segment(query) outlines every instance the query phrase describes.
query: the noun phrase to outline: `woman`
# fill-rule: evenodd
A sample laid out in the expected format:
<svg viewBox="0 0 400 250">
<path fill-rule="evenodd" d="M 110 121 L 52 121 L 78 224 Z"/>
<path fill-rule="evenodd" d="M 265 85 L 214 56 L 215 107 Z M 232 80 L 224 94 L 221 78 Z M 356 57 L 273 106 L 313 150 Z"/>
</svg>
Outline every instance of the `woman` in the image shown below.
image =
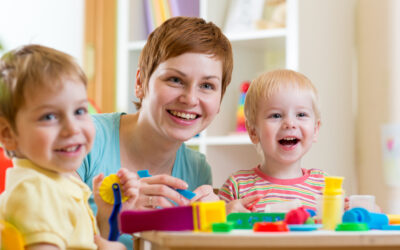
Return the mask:
<svg viewBox="0 0 400 250">
<path fill-rule="evenodd" d="M 173 207 L 172 201 L 180 205 L 189 205 L 189 201 L 178 193 L 175 189 L 189 189 L 197 194 L 192 200 L 209 200 L 215 198 L 212 188 L 211 170 L 203 155 L 186 147 L 184 141 L 188 140 L 206 128 L 219 112 L 221 100 L 230 81 L 233 66 L 232 49 L 229 41 L 217 26 L 200 18 L 176 17 L 168 20 L 151 33 L 139 59 L 135 91 L 139 101 L 136 105 L 138 111 L 133 114 L 116 113 L 95 115 L 96 137 L 92 150 L 77 173 L 90 187 L 93 179 L 95 187 L 103 179 L 93 177 L 103 172 L 105 176 L 116 172 L 122 167 L 134 172 L 145 169 L 149 170 L 152 177 L 140 179 L 139 197 L 134 205 L 134 209 L 153 209 L 157 207 Z M 99 226 L 106 224 L 108 214 L 104 212 L 104 217 L 98 214 Z M 92 207 L 96 213 L 94 201 L 90 200 Z"/>
</svg>

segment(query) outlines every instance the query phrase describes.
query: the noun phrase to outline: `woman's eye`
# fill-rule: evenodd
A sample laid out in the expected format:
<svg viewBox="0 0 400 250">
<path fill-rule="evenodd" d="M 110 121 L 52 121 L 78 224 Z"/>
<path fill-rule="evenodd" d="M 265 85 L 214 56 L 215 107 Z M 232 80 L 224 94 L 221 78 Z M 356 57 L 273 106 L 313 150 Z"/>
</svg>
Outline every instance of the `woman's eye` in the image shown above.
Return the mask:
<svg viewBox="0 0 400 250">
<path fill-rule="evenodd" d="M 80 108 L 76 110 L 75 113 L 77 115 L 83 115 L 87 113 L 87 109 L 85 108 Z"/>
<path fill-rule="evenodd" d="M 170 82 L 177 83 L 181 83 L 181 80 L 179 78 L 175 77 L 172 77 L 168 79 Z"/>
<path fill-rule="evenodd" d="M 202 88 L 206 89 L 210 89 L 211 90 L 215 89 L 214 85 L 209 83 L 204 83 L 203 85 L 202 83 Z"/>
</svg>

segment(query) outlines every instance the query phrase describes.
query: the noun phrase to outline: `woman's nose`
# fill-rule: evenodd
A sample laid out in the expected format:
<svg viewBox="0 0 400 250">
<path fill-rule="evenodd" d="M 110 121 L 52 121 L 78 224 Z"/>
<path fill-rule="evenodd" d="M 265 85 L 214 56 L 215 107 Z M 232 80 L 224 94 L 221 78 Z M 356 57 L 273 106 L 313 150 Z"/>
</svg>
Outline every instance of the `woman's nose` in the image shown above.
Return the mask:
<svg viewBox="0 0 400 250">
<path fill-rule="evenodd" d="M 190 106 L 193 106 L 198 104 L 199 99 L 198 94 L 195 88 L 194 87 L 190 87 L 190 88 L 185 89 L 180 98 L 180 101 Z"/>
</svg>

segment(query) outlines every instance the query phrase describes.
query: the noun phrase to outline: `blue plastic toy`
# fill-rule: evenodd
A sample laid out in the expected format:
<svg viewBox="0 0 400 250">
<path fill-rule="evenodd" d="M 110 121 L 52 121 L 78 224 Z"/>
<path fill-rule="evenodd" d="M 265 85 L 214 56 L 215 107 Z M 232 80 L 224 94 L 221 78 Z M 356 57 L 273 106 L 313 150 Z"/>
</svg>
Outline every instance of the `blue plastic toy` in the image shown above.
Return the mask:
<svg viewBox="0 0 400 250">
<path fill-rule="evenodd" d="M 360 207 L 356 207 L 349 210 L 344 213 L 342 219 L 343 223 L 353 223 L 351 222 L 359 223 L 365 223 L 368 225 L 369 229 L 378 229 L 382 230 L 384 228 L 389 225 L 389 220 L 387 215 L 382 213 L 372 213 L 365 209 Z"/>
</svg>

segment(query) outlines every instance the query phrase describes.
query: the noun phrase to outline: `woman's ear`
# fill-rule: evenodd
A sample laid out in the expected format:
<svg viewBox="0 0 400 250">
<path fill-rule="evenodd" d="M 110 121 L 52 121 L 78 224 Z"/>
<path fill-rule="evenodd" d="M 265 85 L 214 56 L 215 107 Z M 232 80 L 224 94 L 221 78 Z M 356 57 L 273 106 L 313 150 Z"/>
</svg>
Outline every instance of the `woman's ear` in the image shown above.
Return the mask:
<svg viewBox="0 0 400 250">
<path fill-rule="evenodd" d="M 4 117 L 0 117 L 0 143 L 9 151 L 15 151 L 17 148 L 17 144 L 16 135 L 11 125 Z"/>
<path fill-rule="evenodd" d="M 259 138 L 257 134 L 256 128 L 255 127 L 250 125 L 246 119 L 245 123 L 246 131 L 247 129 L 250 138 L 253 144 L 258 144 L 259 142 Z"/>
<path fill-rule="evenodd" d="M 139 99 L 143 99 L 144 95 L 144 92 L 142 83 L 140 77 L 140 69 L 138 69 L 137 72 L 136 76 L 135 89 L 135 96 Z"/>
</svg>

